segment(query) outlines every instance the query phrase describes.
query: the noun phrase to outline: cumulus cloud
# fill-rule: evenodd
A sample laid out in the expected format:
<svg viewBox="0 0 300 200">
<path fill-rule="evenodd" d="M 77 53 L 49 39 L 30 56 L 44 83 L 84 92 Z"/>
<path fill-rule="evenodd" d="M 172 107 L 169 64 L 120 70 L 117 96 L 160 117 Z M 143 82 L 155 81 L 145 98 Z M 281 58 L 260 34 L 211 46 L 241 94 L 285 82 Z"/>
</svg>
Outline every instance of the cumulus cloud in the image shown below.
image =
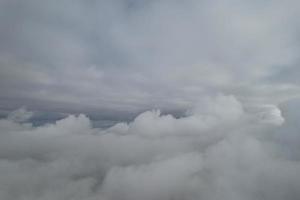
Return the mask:
<svg viewBox="0 0 300 200">
<path fill-rule="evenodd" d="M 0 135 L 0 199 L 9 200 L 162 200 L 220 200 L 300 200 L 300 175 L 299 100 L 299 16 L 300 3 L 294 0 L 279 1 L 203 0 L 174 1 L 170 0 L 54 0 L 50 1 L 28 0 L 0 0 Z"/>
<path fill-rule="evenodd" d="M 144 112 L 128 123 L 119 123 L 107 129 L 93 128 L 89 118 L 83 115 L 71 115 L 54 123 L 36 127 L 26 122 L 15 121 L 10 118 L 0 120 L 0 198 L 10 200 L 27 199 L 36 200 L 60 199 L 115 200 L 152 200 L 179 199 L 183 200 L 205 199 L 246 200 L 254 199 L 273 200 L 280 199 L 294 200 L 299 199 L 300 174 L 300 163 L 297 157 L 299 151 L 294 151 L 294 157 L 282 153 L 282 145 L 279 138 L 273 137 L 279 129 L 282 134 L 286 134 L 293 128 L 286 125 L 295 116 L 285 112 L 288 120 L 284 124 L 278 123 L 270 123 L 270 119 L 276 122 L 283 117 L 276 106 L 248 111 L 247 106 L 243 104 L 233 96 L 218 96 L 204 99 L 203 103 L 196 106 L 183 117 L 177 118 L 171 115 L 163 115 L 157 110 Z M 261 117 L 261 113 L 269 118 Z"/>
</svg>

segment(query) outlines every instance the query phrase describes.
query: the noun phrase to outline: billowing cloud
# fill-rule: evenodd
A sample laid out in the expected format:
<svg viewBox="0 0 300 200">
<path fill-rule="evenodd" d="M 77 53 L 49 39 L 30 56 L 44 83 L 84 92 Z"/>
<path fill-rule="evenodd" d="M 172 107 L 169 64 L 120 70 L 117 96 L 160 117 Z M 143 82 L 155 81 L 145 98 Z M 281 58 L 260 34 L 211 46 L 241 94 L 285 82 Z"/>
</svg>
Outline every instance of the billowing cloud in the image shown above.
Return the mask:
<svg viewBox="0 0 300 200">
<path fill-rule="evenodd" d="M 186 200 L 203 199 L 248 200 L 253 199 L 274 200 L 279 199 L 294 200 L 299 199 L 300 174 L 299 151 L 294 151 L 292 156 L 284 153 L 280 137 L 276 136 L 279 129 L 284 138 L 292 129 L 292 120 L 294 115 L 285 109 L 285 116 L 280 115 L 279 108 L 269 106 L 248 110 L 245 105 L 240 102 L 233 96 L 220 95 L 208 98 L 187 113 L 184 117 L 176 118 L 171 115 L 162 115 L 157 111 L 148 111 L 139 115 L 131 123 L 119 123 L 107 129 L 93 128 L 89 119 L 83 115 L 71 115 L 52 124 L 34 127 L 30 123 L 14 121 L 10 118 L 0 120 L 0 198 L 9 200 L 28 199 L 34 200 L 63 199 L 79 200 L 83 199 L 92 200 L 148 200 L 179 199 Z M 300 148 L 296 146 L 284 147 L 287 149 Z M 282 120 L 286 115 L 287 121 L 282 125 Z"/>
<path fill-rule="evenodd" d="M 300 200 L 300 177 L 299 96 L 299 17 L 300 3 L 295 0 L 278 1 L 202 0 L 173 1 L 169 0 L 53 0 L 49 1 L 29 0 L 0 0 L 0 189 L 0 199 L 9 200 L 196 200 Z"/>
</svg>

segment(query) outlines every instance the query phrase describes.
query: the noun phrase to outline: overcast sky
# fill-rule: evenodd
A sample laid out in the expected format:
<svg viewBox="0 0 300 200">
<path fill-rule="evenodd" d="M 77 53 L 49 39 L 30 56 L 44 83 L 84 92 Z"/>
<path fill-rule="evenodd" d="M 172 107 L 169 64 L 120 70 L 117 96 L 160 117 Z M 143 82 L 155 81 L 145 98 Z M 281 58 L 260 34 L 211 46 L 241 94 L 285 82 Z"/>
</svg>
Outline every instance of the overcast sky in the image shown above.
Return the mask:
<svg viewBox="0 0 300 200">
<path fill-rule="evenodd" d="M 127 0 L 0 0 L 0 200 L 300 200 L 300 195 L 300 78 L 300 1 L 292 0 Z"/>
<path fill-rule="evenodd" d="M 151 0 L 102 0 L 98 1 L 64 0 L 43 1 L 33 0 L 22 1 L 18 0 L 0 0 L 0 96 L 1 110 L 10 110 L 25 106 L 35 110 L 88 113 L 101 111 L 106 114 L 115 113 L 136 113 L 149 109 L 158 108 L 168 112 L 187 109 L 204 97 L 219 94 L 235 95 L 239 100 L 256 104 L 267 103 L 277 104 L 299 95 L 299 33 L 300 29 L 299 16 L 300 3 L 295 0 L 279 1 L 252 1 L 230 0 L 205 1 L 189 0 L 185 1 Z"/>
</svg>

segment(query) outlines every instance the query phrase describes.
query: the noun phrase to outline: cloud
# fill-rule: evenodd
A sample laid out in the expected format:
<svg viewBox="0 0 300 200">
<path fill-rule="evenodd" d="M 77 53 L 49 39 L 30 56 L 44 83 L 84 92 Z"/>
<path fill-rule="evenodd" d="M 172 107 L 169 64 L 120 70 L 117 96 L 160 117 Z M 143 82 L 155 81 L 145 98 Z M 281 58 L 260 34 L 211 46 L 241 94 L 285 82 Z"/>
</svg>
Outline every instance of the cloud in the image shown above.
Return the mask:
<svg viewBox="0 0 300 200">
<path fill-rule="evenodd" d="M 28 120 L 33 116 L 33 112 L 27 111 L 25 107 L 23 107 L 21 108 L 16 110 L 12 112 L 8 115 L 8 119 L 15 122 L 24 122 Z"/>
<path fill-rule="evenodd" d="M 283 77 L 278 77 L 278 72 L 287 70 L 297 74 L 297 67 L 299 50 L 298 35 L 299 23 L 295 19 L 299 18 L 299 3 L 292 1 L 270 1 L 266 2 L 250 1 L 198 1 L 190 0 L 183 2 L 165 0 L 159 1 L 133 1 L 129 0 L 99 1 L 56 1 L 44 3 L 34 0 L 24 2 L 2 0 L 0 28 L 3 30 L 0 36 L 0 72 L 1 101 L 9 101 L 3 107 L 8 110 L 19 107 L 25 104 L 34 110 L 59 110 L 63 107 L 67 112 L 88 112 L 87 109 L 101 111 L 105 109 L 136 114 L 148 109 L 157 108 L 165 111 L 184 110 L 204 96 L 218 93 L 233 94 L 242 101 L 254 101 L 265 104 L 277 104 L 293 96 L 299 96 L 299 85 L 293 78 L 282 81 Z M 270 83 L 269 79 L 276 80 Z"/>
<path fill-rule="evenodd" d="M 292 122 L 293 117 L 288 110 L 284 112 L 286 119 L 285 124 L 271 123 L 260 117 L 261 111 L 267 116 L 274 116 L 274 110 L 280 109 L 274 106 L 270 109 L 260 108 L 249 110 L 233 96 L 218 95 L 204 99 L 202 103 L 189 111 L 186 116 L 178 118 L 168 115 L 161 115 L 159 111 L 148 111 L 139 115 L 131 123 L 119 123 L 107 129 L 93 128 L 89 119 L 83 115 L 71 115 L 52 124 L 34 127 L 25 122 L 14 121 L 9 118 L 0 120 L 0 172 L 1 176 L 0 185 L 0 199 L 37 199 L 41 200 L 52 199 L 102 199 L 106 200 L 171 199 L 240 199 L 244 200 L 251 199 L 289 199 L 294 200 L 299 198 L 300 178 L 299 180 L 300 164 L 297 156 L 299 151 L 294 151 L 292 156 L 283 153 L 280 138 L 273 137 L 279 129 L 282 137 L 286 137 L 292 128 L 288 123 Z M 284 117 L 276 111 L 275 119 Z M 286 149 L 293 149 L 289 145 Z"/>
<path fill-rule="evenodd" d="M 169 199 L 176 200 L 215 199 L 234 200 L 295 200 L 300 198 L 300 168 L 298 111 L 300 90 L 298 78 L 299 70 L 299 3 L 293 0 L 281 1 L 207 1 L 188 0 L 184 1 L 110 0 L 93 1 L 71 0 L 36 1 L 0 0 L 0 112 L 2 116 L 13 110 L 7 117 L 0 120 L 0 199 L 11 200 L 51 200 L 55 199 L 90 200 L 156 200 Z M 95 123 L 104 124 L 109 128 L 95 127 Z"/>
</svg>

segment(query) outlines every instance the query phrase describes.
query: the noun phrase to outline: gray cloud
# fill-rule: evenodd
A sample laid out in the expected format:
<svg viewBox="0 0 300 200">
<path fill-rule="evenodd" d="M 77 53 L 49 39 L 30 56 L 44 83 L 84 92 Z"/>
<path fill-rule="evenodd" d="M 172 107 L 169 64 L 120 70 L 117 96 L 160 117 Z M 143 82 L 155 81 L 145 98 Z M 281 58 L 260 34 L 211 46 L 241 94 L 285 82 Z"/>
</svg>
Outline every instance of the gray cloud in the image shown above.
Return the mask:
<svg viewBox="0 0 300 200">
<path fill-rule="evenodd" d="M 214 1 L 126 0 L 83 0 L 37 1 L 0 0 L 0 123 L 0 199 L 15 200 L 85 199 L 90 200 L 155 200 L 169 199 L 176 200 L 215 199 L 236 200 L 295 200 L 299 199 L 300 178 L 298 121 L 299 93 L 298 69 L 299 57 L 299 3 L 295 1 L 260 1 L 218 0 Z"/>
<path fill-rule="evenodd" d="M 89 119 L 83 115 L 76 116 L 72 115 L 55 123 L 37 127 L 33 127 L 27 123 L 21 123 L 6 119 L 0 120 L 0 172 L 1 176 L 0 185 L 0 199 L 40 199 L 103 199 L 107 200 L 164 199 L 243 199 L 273 199 L 281 199 L 294 200 L 299 199 L 300 173 L 299 151 L 294 151 L 292 156 L 281 153 L 282 145 L 270 132 L 280 130 L 281 134 L 286 135 L 292 128 L 287 124 L 283 126 L 279 123 L 268 123 L 271 121 L 264 121 L 257 113 L 264 112 L 272 116 L 275 122 L 283 116 L 259 108 L 255 111 L 247 112 L 244 106 L 232 96 L 219 96 L 210 100 L 205 107 L 192 109 L 186 117 L 176 118 L 170 115 L 160 115 L 158 111 L 151 111 L 143 113 L 129 123 L 120 123 L 108 129 L 93 128 Z M 294 115 L 289 112 L 285 113 L 288 121 L 292 121 Z M 293 149 L 289 145 L 286 149 Z"/>
<path fill-rule="evenodd" d="M 294 81 L 282 83 L 278 82 L 274 85 L 266 80 L 275 73 L 295 63 L 298 58 L 298 25 L 297 21 L 299 4 L 294 1 L 247 2 L 243 1 L 218 1 L 214 2 L 206 1 L 120 1 L 59 1 L 43 2 L 32 0 L 24 2 L 1 0 L 0 71 L 1 99 L 9 99 L 11 107 L 17 108 L 21 105 L 17 102 L 28 99 L 46 107 L 66 107 L 61 105 L 70 103 L 78 105 L 67 109 L 71 113 L 75 107 L 85 113 L 85 107 L 89 106 L 98 111 L 105 108 L 112 110 L 138 113 L 146 109 L 159 108 L 166 110 L 182 110 L 197 102 L 203 95 L 219 93 L 233 94 L 242 100 L 252 99 L 265 103 L 279 103 L 288 98 L 299 95 L 298 84 Z"/>
</svg>

